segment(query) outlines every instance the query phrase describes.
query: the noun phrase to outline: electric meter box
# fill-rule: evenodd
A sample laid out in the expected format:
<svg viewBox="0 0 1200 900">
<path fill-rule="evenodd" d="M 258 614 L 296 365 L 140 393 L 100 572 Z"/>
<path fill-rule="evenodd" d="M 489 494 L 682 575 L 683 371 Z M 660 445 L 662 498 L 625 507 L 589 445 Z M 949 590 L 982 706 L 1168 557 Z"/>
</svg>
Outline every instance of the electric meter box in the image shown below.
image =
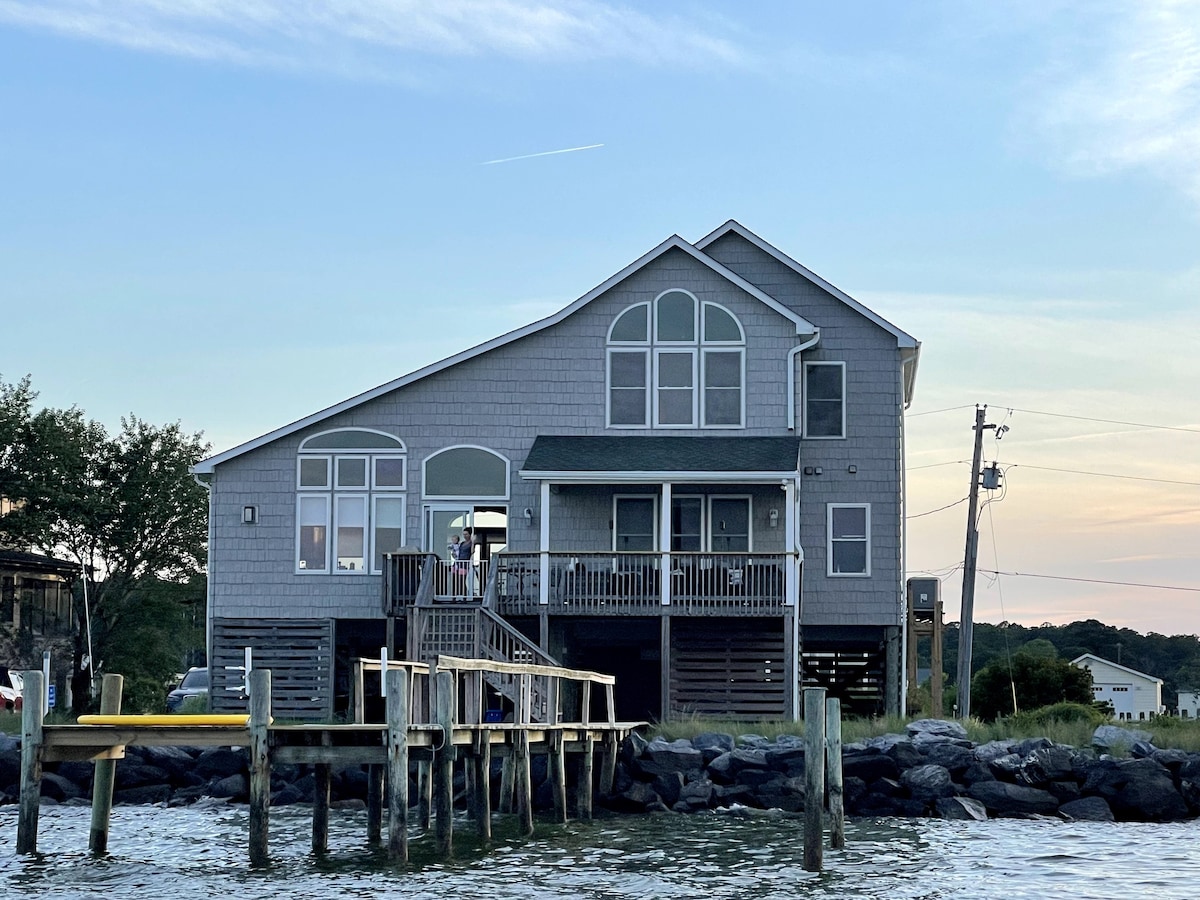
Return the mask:
<svg viewBox="0 0 1200 900">
<path fill-rule="evenodd" d="M 939 597 L 940 580 L 934 578 L 910 578 L 907 583 L 909 607 L 916 611 L 927 611 L 932 612 Z"/>
</svg>

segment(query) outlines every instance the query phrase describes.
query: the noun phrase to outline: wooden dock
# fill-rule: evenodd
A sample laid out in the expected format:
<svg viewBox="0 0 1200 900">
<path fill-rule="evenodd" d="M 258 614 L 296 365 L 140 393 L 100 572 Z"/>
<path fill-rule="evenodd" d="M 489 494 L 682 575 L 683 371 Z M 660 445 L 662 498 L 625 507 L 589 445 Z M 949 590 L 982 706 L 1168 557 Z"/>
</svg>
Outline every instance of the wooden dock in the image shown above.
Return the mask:
<svg viewBox="0 0 1200 900">
<path fill-rule="evenodd" d="M 300 763 L 314 767 L 313 850 L 327 850 L 331 773 L 336 768 L 358 764 L 368 766 L 367 836 L 370 842 L 381 842 L 386 820 L 388 854 L 398 861 L 407 862 L 410 823 L 432 830 L 439 851 L 449 854 L 453 840 L 453 772 L 461 764 L 466 778 L 469 812 L 483 841 L 491 837 L 492 757 L 502 759 L 499 812 L 515 812 L 524 833 L 533 832 L 533 789 L 529 766 L 532 755 L 546 755 L 556 822 L 567 821 L 569 778 L 573 776 L 576 815 L 590 819 L 594 792 L 611 793 L 620 742 L 645 722 L 616 722 L 613 699 L 614 677 L 594 672 L 442 656 L 430 665 L 395 661 L 380 660 L 360 660 L 355 663 L 351 724 L 275 725 L 271 719 L 271 671 L 254 669 L 249 676 L 249 721 L 240 724 L 142 724 L 124 716 L 115 724 L 43 725 L 45 711 L 41 672 L 26 672 L 17 853 L 36 853 L 42 764 L 63 760 L 95 761 L 90 849 L 106 853 L 112 800 L 113 768 L 128 746 L 248 747 L 249 753 L 249 858 L 255 866 L 268 862 L 271 766 Z M 363 722 L 363 680 L 370 671 L 380 671 L 386 703 L 386 722 Z M 100 712 L 110 716 L 120 714 L 121 676 L 106 676 Z M 499 690 L 511 699 L 509 721 L 489 722 L 487 694 Z M 410 805 L 409 780 L 413 768 L 417 775 L 417 804 Z M 591 715 L 594 694 L 604 712 L 597 722 Z"/>
</svg>

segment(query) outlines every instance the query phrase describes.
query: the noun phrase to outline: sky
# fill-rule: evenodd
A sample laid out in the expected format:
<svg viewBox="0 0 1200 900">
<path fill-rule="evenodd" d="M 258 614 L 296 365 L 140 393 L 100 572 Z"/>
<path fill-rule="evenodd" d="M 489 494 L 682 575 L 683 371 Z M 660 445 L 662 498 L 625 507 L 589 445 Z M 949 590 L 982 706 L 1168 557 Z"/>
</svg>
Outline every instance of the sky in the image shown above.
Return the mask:
<svg viewBox="0 0 1200 900">
<path fill-rule="evenodd" d="M 975 405 L 988 405 L 984 459 L 1001 467 L 1004 488 L 982 494 L 975 622 L 1063 623 L 1089 618 L 1147 633 L 1200 634 L 1200 305 L 1200 4 L 1197 0 L 859 3 L 557 0 L 311 0 L 0 0 L 0 377 L 10 383 L 29 373 L 43 406 L 76 406 L 116 431 L 124 414 L 203 433 L 218 452 L 562 308 L 675 232 L 693 242 L 732 217 L 923 342 L 916 392 L 907 423 L 907 574 L 940 578 L 948 621 L 959 617 Z"/>
</svg>

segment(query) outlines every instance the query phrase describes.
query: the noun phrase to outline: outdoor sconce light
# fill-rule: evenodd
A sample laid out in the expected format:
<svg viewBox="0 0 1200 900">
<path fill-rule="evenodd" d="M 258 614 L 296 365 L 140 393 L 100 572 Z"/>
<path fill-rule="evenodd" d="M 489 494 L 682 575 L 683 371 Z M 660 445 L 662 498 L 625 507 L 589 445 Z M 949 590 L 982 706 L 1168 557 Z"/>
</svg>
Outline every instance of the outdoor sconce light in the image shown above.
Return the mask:
<svg viewBox="0 0 1200 900">
<path fill-rule="evenodd" d="M 248 505 L 243 507 L 242 518 L 243 524 L 257 524 L 258 520 L 258 506 Z"/>
<path fill-rule="evenodd" d="M 527 523 L 528 524 L 532 525 L 533 519 L 533 513 L 532 508 L 526 507 L 523 512 L 524 517 Z"/>
<path fill-rule="evenodd" d="M 770 508 L 768 515 L 769 526 L 772 528 L 778 528 L 779 512 L 777 508 Z"/>
</svg>

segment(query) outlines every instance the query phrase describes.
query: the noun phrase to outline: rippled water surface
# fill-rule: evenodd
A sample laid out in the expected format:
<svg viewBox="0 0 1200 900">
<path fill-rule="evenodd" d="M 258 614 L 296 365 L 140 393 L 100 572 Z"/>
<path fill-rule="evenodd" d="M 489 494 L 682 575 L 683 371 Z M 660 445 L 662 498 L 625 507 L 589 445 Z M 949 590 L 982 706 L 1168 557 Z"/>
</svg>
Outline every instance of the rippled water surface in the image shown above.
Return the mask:
<svg viewBox="0 0 1200 900">
<path fill-rule="evenodd" d="M 42 808 L 38 856 L 15 856 L 16 807 L 0 807 L 0 897 L 148 898 L 376 898 L 388 896 L 453 900 L 472 898 L 765 898 L 1049 898 L 1057 895 L 1075 900 L 1147 897 L 1165 900 L 1200 898 L 1200 822 L 1156 825 L 1011 821 L 861 820 L 848 822 L 846 850 L 825 850 L 825 872 L 818 874 L 803 871 L 801 819 L 769 816 L 742 817 L 727 814 L 608 818 L 591 823 L 539 824 L 532 839 L 516 836 L 509 817 L 497 817 L 491 848 L 480 847 L 468 821 L 456 822 L 454 858 L 442 861 L 431 854 L 431 838 L 413 835 L 409 866 L 396 866 L 366 845 L 363 813 L 332 813 L 328 854 L 311 853 L 311 818 L 304 808 L 272 810 L 269 868 L 252 869 L 247 860 L 247 811 L 244 806 L 173 809 L 118 807 L 114 809 L 109 856 L 94 859 L 86 850 L 90 817 L 88 808 Z"/>
</svg>

